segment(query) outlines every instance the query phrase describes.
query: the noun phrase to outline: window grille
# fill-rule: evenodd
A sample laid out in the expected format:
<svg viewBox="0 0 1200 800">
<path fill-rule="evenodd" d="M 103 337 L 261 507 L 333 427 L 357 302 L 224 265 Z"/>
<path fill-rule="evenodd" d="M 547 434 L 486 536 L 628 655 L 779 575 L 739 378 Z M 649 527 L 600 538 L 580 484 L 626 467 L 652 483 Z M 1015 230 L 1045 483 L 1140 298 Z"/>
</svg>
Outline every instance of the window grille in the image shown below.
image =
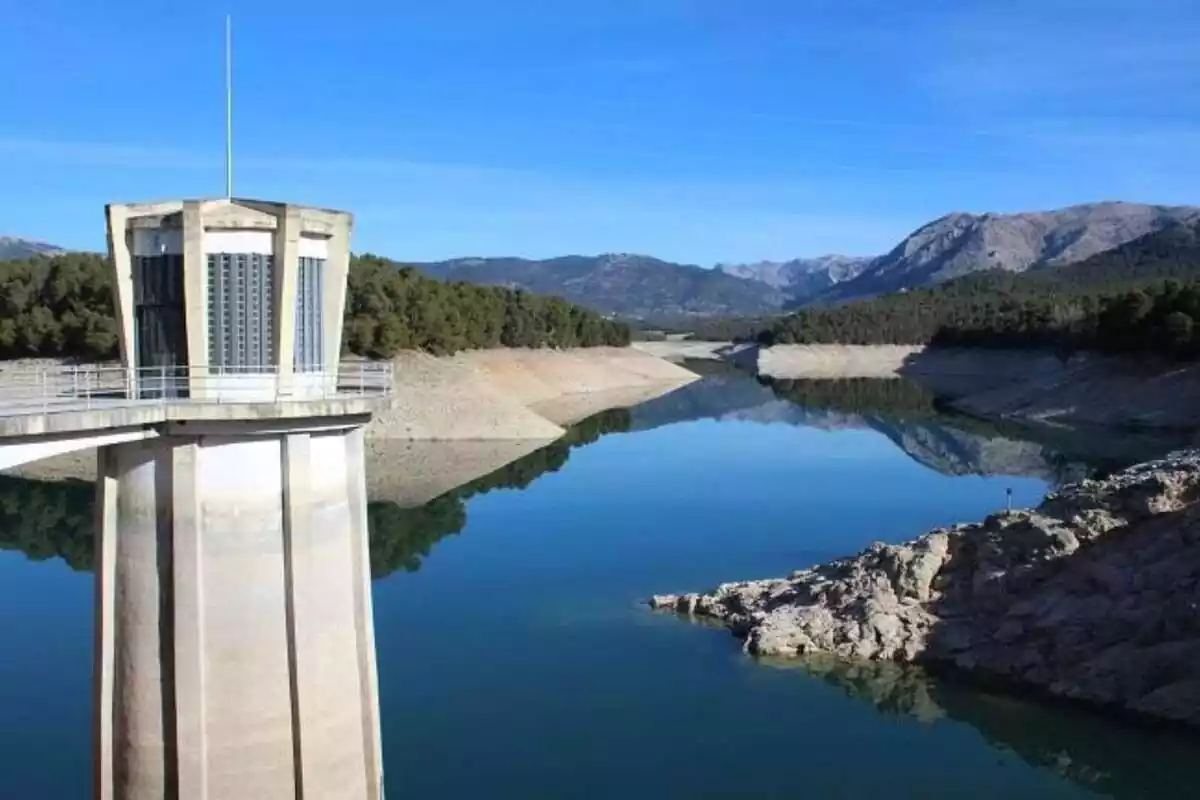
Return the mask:
<svg viewBox="0 0 1200 800">
<path fill-rule="evenodd" d="M 268 254 L 220 253 L 207 255 L 208 283 L 209 365 L 217 371 L 238 372 L 267 370 L 275 362 L 273 342 L 274 258 Z"/>
<path fill-rule="evenodd" d="M 295 313 L 295 340 L 293 366 L 296 372 L 320 372 L 323 368 L 323 308 L 325 259 L 300 257 L 299 261 Z"/>
</svg>

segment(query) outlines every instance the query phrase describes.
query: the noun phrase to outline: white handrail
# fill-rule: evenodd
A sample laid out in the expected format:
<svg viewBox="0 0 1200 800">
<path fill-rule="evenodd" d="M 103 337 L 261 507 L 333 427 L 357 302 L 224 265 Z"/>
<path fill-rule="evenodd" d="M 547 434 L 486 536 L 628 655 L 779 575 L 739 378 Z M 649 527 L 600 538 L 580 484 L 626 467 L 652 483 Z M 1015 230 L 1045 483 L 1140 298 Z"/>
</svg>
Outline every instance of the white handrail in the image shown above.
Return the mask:
<svg viewBox="0 0 1200 800">
<path fill-rule="evenodd" d="M 393 393 L 394 377 L 392 362 L 356 361 L 343 362 L 336 370 L 282 374 L 276 365 L 229 368 L 215 367 L 160 366 L 130 369 L 123 366 L 65 365 L 57 368 L 35 367 L 0 370 L 0 413 L 84 409 L 132 403 L 145 404 L 229 403 L 234 402 L 277 404 L 287 401 L 344 397 L 387 397 Z"/>
</svg>

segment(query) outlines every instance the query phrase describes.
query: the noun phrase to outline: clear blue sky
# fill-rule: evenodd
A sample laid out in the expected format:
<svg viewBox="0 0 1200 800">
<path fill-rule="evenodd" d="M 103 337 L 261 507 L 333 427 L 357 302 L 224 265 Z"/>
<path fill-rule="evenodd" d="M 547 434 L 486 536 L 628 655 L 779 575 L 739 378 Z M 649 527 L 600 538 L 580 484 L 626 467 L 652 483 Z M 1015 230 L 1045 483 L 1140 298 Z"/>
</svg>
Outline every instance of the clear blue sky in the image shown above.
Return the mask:
<svg viewBox="0 0 1200 800">
<path fill-rule="evenodd" d="M 642 252 L 695 263 L 883 251 L 921 223 L 951 210 L 1024 210 L 1104 199 L 1200 204 L 1200 2 L 1185 0 L 475 0 L 265 1 L 235 5 L 237 194 L 345 208 L 357 213 L 355 248 L 411 260 L 470 255 Z M 223 8 L 219 4 L 84 0 L 0 1 L 0 162 L 7 190 L 0 199 L 0 231 L 82 248 L 101 248 L 103 202 L 223 193 Z"/>
</svg>

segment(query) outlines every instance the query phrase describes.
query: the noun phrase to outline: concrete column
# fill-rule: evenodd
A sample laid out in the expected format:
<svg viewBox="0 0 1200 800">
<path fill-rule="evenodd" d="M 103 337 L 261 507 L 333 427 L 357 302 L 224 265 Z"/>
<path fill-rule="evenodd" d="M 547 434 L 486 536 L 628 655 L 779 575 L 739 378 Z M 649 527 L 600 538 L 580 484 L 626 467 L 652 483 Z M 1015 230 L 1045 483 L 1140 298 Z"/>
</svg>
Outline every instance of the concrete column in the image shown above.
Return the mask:
<svg viewBox="0 0 1200 800">
<path fill-rule="evenodd" d="M 368 797 L 374 800 L 383 800 L 383 769 L 379 696 L 373 614 L 365 468 L 365 452 L 364 429 L 360 427 L 349 431 L 346 436 L 346 490 L 349 501 L 354 579 L 355 634 L 359 673 L 362 679 L 360 690 L 361 695 L 363 751 L 366 762 L 366 774 L 377 779 L 368 788 Z"/>
<path fill-rule="evenodd" d="M 207 261 L 203 246 L 204 226 L 201 201 L 185 201 L 182 210 L 184 278 L 184 305 L 188 363 L 190 376 L 189 389 L 193 398 L 203 397 L 206 386 L 204 379 L 209 363 L 208 302 Z"/>
<path fill-rule="evenodd" d="M 95 557 L 94 696 L 94 766 L 93 781 L 97 800 L 113 800 L 114 779 L 113 718 L 117 710 L 114 701 L 115 655 L 115 598 L 116 536 L 103 534 L 117 527 L 117 470 L 112 448 L 100 448 L 97 452 L 97 473 L 94 529 L 98 538 Z"/>
<path fill-rule="evenodd" d="M 291 533 L 285 540 L 284 555 L 287 627 L 293 752 L 297 797 L 304 797 L 306 784 L 312 791 L 314 781 L 320 778 L 308 770 L 309 781 L 305 782 L 303 723 L 306 717 L 302 705 L 312 703 L 307 694 L 311 677 L 302 662 L 310 657 L 313 645 L 301 621 L 309 615 L 305 601 L 310 582 L 309 575 L 313 568 L 310 557 L 313 538 L 311 506 L 306 499 L 311 493 L 311 435 L 295 434 L 284 438 L 282 457 L 283 481 L 283 516 L 285 529 Z"/>
<path fill-rule="evenodd" d="M 337 224 L 328 243 L 328 254 L 326 264 L 325 292 L 322 312 L 324 329 L 323 333 L 324 347 L 323 361 L 326 370 L 337 370 L 340 360 L 350 254 L 350 240 L 353 221 L 349 214 L 339 215 Z"/>
<path fill-rule="evenodd" d="M 170 448 L 172 481 L 172 494 L 170 498 L 172 554 L 173 643 L 178 794 L 182 798 L 208 799 L 208 743 L 206 729 L 206 657 L 203 535 L 199 470 L 200 447 L 197 441 L 184 442 Z"/>
<path fill-rule="evenodd" d="M 294 649 L 293 698 L 300 787 L 305 798 L 350 797 L 372 798 L 378 781 L 374 755 L 363 736 L 364 724 L 371 724 L 377 737 L 377 695 L 373 692 L 374 650 L 365 664 L 360 651 L 359 622 L 364 612 L 357 571 L 358 546 L 355 518 L 365 511 L 365 496 L 360 510 L 352 507 L 361 499 L 349 492 L 353 433 L 331 435 L 289 435 L 284 442 L 284 516 L 288 526 L 289 595 L 293 627 L 289 638 Z"/>
<path fill-rule="evenodd" d="M 285 389 L 289 386 L 294 364 L 295 314 L 299 261 L 299 244 L 301 229 L 300 210 L 293 206 L 285 206 L 274 235 L 275 270 L 274 347 L 278 366 L 281 389 Z"/>
<path fill-rule="evenodd" d="M 130 798 L 380 798 L 378 707 L 369 590 L 363 579 L 365 492 L 361 492 L 361 432 L 335 430 L 247 436 L 175 436 L 105 448 L 100 463 L 98 519 L 101 541 L 98 581 L 96 671 L 97 797 L 115 800 Z"/>
<path fill-rule="evenodd" d="M 97 707 L 100 729 L 110 731 L 109 762 L 100 769 L 111 776 L 111 785 L 100 787 L 100 795 L 118 800 L 162 797 L 166 786 L 174 781 L 175 752 L 169 731 L 173 724 L 173 710 L 163 701 L 172 695 L 174 659 L 163 642 L 170 642 L 170 616 L 164 613 L 170 602 L 170 585 L 163 582 L 170 559 L 168 532 L 160 528 L 160 498 L 169 497 L 170 464 L 162 459 L 167 452 L 150 443 L 138 442 L 105 448 L 99 458 L 105 469 L 99 478 L 105 494 L 111 491 L 112 499 L 105 498 L 105 527 L 100 531 L 106 581 L 109 585 L 99 611 L 104 639 L 98 651 L 111 654 L 111 661 L 97 666 L 111 670 L 99 680 L 111 693 L 111 702 L 98 698 Z"/>
<path fill-rule="evenodd" d="M 134 329 L 134 304 L 131 253 L 129 243 L 129 215 L 125 206 L 109 205 L 106 209 L 109 257 L 114 270 L 114 309 L 117 325 L 120 355 L 123 364 L 130 366 L 136 364 Z"/>
</svg>

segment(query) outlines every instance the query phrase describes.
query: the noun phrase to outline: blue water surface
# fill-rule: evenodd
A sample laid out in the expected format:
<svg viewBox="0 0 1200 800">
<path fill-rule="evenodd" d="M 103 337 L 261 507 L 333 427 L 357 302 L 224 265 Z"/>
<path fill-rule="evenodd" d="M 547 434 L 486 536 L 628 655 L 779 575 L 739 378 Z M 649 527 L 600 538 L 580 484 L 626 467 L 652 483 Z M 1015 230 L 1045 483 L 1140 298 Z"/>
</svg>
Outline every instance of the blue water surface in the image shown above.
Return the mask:
<svg viewBox="0 0 1200 800">
<path fill-rule="evenodd" d="M 1098 715 L 936 681 L 918 670 L 830 663 L 757 663 L 728 632 L 650 611 L 643 602 L 653 593 L 708 589 L 723 581 L 778 576 L 880 541 L 902 541 L 937 526 L 978 519 L 1008 503 L 1034 505 L 1048 487 L 1044 476 L 945 474 L 923 464 L 870 424 L 835 427 L 700 419 L 616 433 L 571 450 L 566 464 L 522 489 L 495 488 L 465 498 L 466 525 L 432 544 L 416 571 L 395 571 L 376 581 L 374 599 L 388 796 L 394 798 L 952 798 L 1187 797 L 1200 782 L 1195 742 L 1176 735 L 1129 728 Z M 0 783 L 5 797 L 81 797 L 90 792 L 92 577 L 55 559 L 36 561 L 20 551 L 0 551 Z"/>
</svg>

